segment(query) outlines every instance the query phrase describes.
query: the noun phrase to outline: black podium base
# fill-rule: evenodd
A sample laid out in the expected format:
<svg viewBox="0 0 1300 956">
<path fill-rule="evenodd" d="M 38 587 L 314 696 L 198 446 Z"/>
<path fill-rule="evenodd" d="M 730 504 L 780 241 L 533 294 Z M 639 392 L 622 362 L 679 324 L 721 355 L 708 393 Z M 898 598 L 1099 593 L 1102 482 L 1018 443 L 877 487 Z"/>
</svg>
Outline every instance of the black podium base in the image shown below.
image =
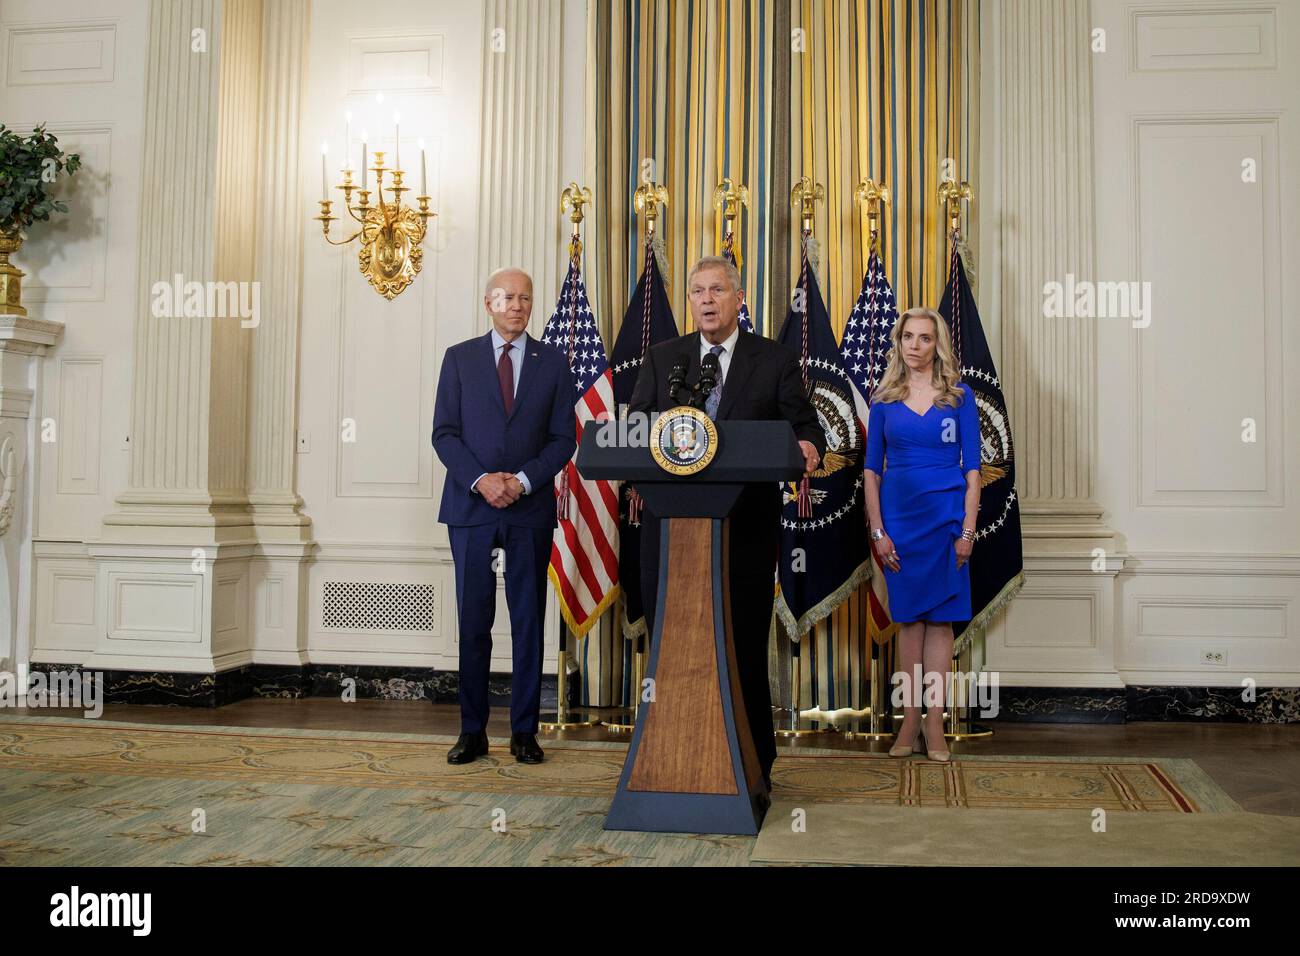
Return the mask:
<svg viewBox="0 0 1300 956">
<path fill-rule="evenodd" d="M 603 829 L 756 836 L 771 801 L 745 717 L 729 620 L 729 587 L 725 566 L 728 521 L 712 518 L 670 518 L 661 527 L 659 588 L 647 673 L 654 694 L 638 710 L 635 729 L 620 781 Z"/>
<path fill-rule="evenodd" d="M 724 795 L 623 790 L 616 795 L 603 827 L 607 830 L 622 830 L 756 836 L 770 805 L 770 796 L 765 792 L 753 794 Z"/>
</svg>

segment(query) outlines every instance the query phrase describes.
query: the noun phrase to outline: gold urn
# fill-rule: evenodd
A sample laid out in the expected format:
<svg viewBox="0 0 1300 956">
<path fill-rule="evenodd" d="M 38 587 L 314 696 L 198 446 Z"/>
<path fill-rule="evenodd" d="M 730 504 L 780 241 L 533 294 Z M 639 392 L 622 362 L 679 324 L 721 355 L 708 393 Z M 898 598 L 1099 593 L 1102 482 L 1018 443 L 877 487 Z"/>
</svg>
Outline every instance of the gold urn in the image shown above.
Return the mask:
<svg viewBox="0 0 1300 956">
<path fill-rule="evenodd" d="M 0 232 L 0 314 L 24 316 L 28 313 L 21 303 L 21 280 L 25 273 L 9 262 L 9 255 L 21 247 L 24 237 L 18 232 Z"/>
</svg>

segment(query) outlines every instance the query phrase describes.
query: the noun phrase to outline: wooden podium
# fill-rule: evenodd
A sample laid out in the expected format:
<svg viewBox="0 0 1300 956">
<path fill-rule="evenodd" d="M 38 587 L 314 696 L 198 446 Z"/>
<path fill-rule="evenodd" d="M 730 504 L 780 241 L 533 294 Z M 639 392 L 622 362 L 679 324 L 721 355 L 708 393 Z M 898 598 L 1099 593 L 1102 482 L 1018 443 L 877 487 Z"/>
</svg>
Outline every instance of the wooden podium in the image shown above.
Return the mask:
<svg viewBox="0 0 1300 956">
<path fill-rule="evenodd" d="M 646 674 L 650 689 L 644 692 L 624 768 L 604 829 L 756 835 L 770 801 L 753 744 L 736 669 L 729 600 L 728 550 L 729 516 L 746 483 L 797 480 L 804 474 L 804 460 L 790 424 L 783 421 L 717 421 L 718 447 L 711 464 L 693 475 L 676 476 L 657 465 L 648 447 L 617 446 L 617 421 L 585 429 L 576 464 L 583 478 L 633 481 L 649 511 L 662 520 L 655 622 Z M 744 635 L 745 640 L 767 640 L 765 635 Z"/>
</svg>

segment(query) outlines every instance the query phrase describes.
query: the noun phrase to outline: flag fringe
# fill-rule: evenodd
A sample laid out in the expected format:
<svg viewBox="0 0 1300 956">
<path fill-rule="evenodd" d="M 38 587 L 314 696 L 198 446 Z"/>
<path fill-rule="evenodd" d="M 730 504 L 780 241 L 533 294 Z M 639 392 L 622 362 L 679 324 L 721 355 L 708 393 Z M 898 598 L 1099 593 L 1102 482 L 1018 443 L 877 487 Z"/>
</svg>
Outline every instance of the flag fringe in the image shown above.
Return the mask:
<svg viewBox="0 0 1300 956">
<path fill-rule="evenodd" d="M 656 234 L 652 239 L 651 244 L 660 275 L 666 290 L 671 287 L 671 280 L 665 244 L 662 234 Z"/>
<path fill-rule="evenodd" d="M 871 640 L 878 645 L 882 646 L 888 644 L 902 627 L 896 622 L 892 622 L 882 629 L 878 629 L 872 624 L 868 624 L 868 630 Z"/>
<path fill-rule="evenodd" d="M 871 579 L 872 572 L 870 555 L 866 560 L 854 570 L 842 585 L 806 612 L 796 621 L 782 594 L 778 594 L 776 601 L 776 613 L 791 640 L 798 641 L 824 618 L 829 616 L 842 603 L 862 584 Z"/>
<path fill-rule="evenodd" d="M 566 624 L 575 638 L 583 638 L 598 621 L 600 617 L 620 594 L 620 585 L 614 585 L 584 622 L 578 622 L 561 594 L 557 571 L 553 565 L 548 565 L 548 576 L 555 590 L 561 613 Z"/>
<path fill-rule="evenodd" d="M 974 264 L 974 254 L 964 236 L 958 240 L 958 253 L 962 263 L 971 292 L 972 298 L 977 300 L 977 275 Z"/>
<path fill-rule="evenodd" d="M 635 640 L 646 635 L 647 631 L 647 624 L 644 615 L 640 617 L 634 622 L 629 622 L 626 613 L 626 609 L 624 606 L 622 633 L 623 640 Z"/>
<path fill-rule="evenodd" d="M 814 237 L 810 235 L 807 239 L 805 246 L 810 269 L 815 275 L 818 271 L 820 262 L 820 241 Z"/>
<path fill-rule="evenodd" d="M 954 657 L 963 652 L 977 634 L 982 636 L 992 618 L 1014 598 L 1024 584 L 1024 573 L 1021 569 L 1000 591 L 971 621 L 954 644 Z"/>
</svg>

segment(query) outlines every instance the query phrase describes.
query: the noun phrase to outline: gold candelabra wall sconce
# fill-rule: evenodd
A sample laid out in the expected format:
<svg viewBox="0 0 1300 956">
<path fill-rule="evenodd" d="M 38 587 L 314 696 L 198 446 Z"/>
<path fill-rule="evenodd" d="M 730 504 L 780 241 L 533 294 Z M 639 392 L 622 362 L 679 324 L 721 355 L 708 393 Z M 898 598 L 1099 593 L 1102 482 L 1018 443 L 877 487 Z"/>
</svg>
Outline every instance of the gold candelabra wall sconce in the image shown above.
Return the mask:
<svg viewBox="0 0 1300 956">
<path fill-rule="evenodd" d="M 375 291 L 390 301 L 406 289 L 422 269 L 423 245 L 429 217 L 437 215 L 429 210 L 430 196 L 417 195 L 418 210 L 403 204 L 402 194 L 411 190 L 403 184 L 404 170 L 384 165 L 384 151 L 374 151 L 374 165 L 369 167 L 375 178 L 376 203 L 372 205 L 367 178 L 359 186 L 353 183 L 351 167 L 342 168 L 343 182 L 333 188 L 343 191 L 346 211 L 360 226 L 351 236 L 337 241 L 330 238 L 330 224 L 341 217 L 331 215 L 333 201 L 327 198 L 320 199 L 321 214 L 313 218 L 321 223 L 325 240 L 332 245 L 342 246 L 360 238 L 358 257 L 359 268 Z M 421 148 L 421 193 L 425 192 L 424 152 Z M 358 201 L 354 206 L 352 198 L 353 191 L 358 192 Z M 391 176 L 391 185 L 385 186 L 385 175 Z M 322 179 L 324 184 L 324 157 L 322 157 Z M 392 197 L 385 199 L 386 190 Z"/>
</svg>

